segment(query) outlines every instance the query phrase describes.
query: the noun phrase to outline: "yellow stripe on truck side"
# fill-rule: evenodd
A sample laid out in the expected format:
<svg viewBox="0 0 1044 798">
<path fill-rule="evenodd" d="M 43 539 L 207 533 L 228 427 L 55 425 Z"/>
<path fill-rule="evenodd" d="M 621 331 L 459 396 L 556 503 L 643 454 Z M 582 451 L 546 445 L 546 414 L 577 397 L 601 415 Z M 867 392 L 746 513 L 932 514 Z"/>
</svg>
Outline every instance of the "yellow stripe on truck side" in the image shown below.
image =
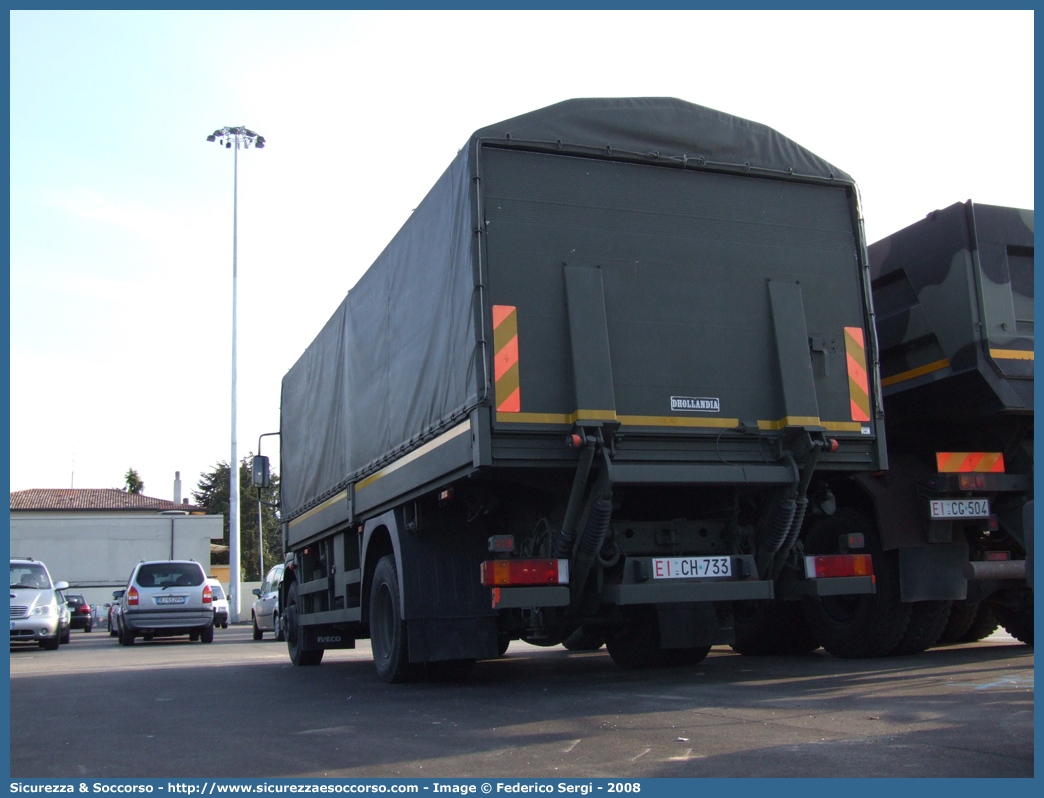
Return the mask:
<svg viewBox="0 0 1044 798">
<path fill-rule="evenodd" d="M 1020 350 L 994 349 L 990 348 L 990 356 L 995 359 L 1002 359 L 1025 360 L 1034 361 L 1034 350 Z"/>
</svg>

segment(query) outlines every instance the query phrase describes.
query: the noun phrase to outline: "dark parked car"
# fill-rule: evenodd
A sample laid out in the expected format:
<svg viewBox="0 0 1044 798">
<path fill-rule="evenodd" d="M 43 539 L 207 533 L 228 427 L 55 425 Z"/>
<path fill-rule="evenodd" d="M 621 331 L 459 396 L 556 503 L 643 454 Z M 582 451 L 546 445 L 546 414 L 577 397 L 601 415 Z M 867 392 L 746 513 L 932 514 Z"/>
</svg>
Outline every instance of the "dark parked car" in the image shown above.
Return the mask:
<svg viewBox="0 0 1044 798">
<path fill-rule="evenodd" d="M 66 594 L 66 603 L 70 612 L 71 620 L 70 628 L 74 629 L 81 628 L 88 633 L 92 631 L 93 621 L 92 608 L 86 601 L 82 595 L 74 594 Z"/>
</svg>

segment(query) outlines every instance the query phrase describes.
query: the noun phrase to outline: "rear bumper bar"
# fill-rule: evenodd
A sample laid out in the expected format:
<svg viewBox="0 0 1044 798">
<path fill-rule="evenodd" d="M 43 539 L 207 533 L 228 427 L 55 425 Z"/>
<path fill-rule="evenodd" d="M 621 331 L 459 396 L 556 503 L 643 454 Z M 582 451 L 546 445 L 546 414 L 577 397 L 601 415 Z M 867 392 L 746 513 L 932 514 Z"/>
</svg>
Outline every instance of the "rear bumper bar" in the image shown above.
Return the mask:
<svg viewBox="0 0 1044 798">
<path fill-rule="evenodd" d="M 135 630 L 193 628 L 204 627 L 213 623 L 214 614 L 212 609 L 168 612 L 146 611 L 124 611 L 123 616 L 123 623 L 130 629 Z"/>
<path fill-rule="evenodd" d="M 614 584 L 604 585 L 602 599 L 605 604 L 628 605 L 757 600 L 774 599 L 774 587 L 772 581 L 758 581 L 754 580 L 682 582 L 672 579 L 669 583 Z M 493 606 L 498 609 L 567 606 L 570 600 L 569 588 L 564 586 L 538 586 L 534 587 L 506 587 L 493 589 Z"/>
</svg>

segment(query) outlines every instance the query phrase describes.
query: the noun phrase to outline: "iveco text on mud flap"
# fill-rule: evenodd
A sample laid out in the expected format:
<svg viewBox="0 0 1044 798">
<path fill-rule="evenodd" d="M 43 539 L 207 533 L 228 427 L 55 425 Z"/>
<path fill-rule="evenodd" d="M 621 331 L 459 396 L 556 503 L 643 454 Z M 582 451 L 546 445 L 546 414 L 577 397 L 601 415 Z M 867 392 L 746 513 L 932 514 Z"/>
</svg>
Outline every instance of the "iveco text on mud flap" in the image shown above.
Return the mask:
<svg viewBox="0 0 1044 798">
<path fill-rule="evenodd" d="M 840 549 L 839 534 L 809 536 L 854 497 L 851 475 L 885 468 L 876 349 L 858 194 L 851 177 L 769 128 L 676 99 L 571 100 L 477 131 L 283 380 L 281 411 L 282 514 L 288 562 L 279 603 L 293 663 L 318 665 L 328 636 L 370 637 L 377 672 L 391 682 L 419 673 L 463 673 L 475 660 L 497 657 L 513 638 L 540 645 L 605 643 L 614 660 L 625 667 L 699 661 L 713 644 L 735 642 L 734 607 L 805 596 L 811 605 L 830 595 L 874 592 L 873 575 L 855 572 L 856 554 Z M 839 557 L 829 578 L 807 578 L 805 557 Z M 693 573 L 661 578 L 676 565 Z"/>
</svg>

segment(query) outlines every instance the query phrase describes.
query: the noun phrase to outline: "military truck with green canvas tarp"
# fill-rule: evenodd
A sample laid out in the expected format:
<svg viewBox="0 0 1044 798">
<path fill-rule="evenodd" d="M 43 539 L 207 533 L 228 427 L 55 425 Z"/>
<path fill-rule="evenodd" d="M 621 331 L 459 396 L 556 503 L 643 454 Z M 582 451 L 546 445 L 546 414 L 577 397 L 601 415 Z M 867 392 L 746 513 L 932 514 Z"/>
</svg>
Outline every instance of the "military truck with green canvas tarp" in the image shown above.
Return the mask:
<svg viewBox="0 0 1044 798">
<path fill-rule="evenodd" d="M 281 499 L 288 567 L 283 583 L 281 618 L 294 664 L 318 664 L 324 651 L 370 637 L 378 674 L 392 682 L 427 672 L 457 673 L 503 652 L 513 638 L 539 645 L 606 646 L 614 660 L 627 667 L 699 661 L 713 644 L 736 642 L 736 634 L 769 635 L 773 647 L 812 646 L 803 620 L 829 612 L 830 597 L 873 594 L 872 547 L 877 545 L 865 497 L 851 477 L 887 467 L 868 267 L 857 189 L 850 176 L 766 126 L 674 99 L 570 100 L 478 130 L 283 379 L 281 407 Z"/>
<path fill-rule="evenodd" d="M 918 637 L 922 644 L 980 639 L 1001 623 L 1015 638 L 1033 644 L 1032 588 L 1027 582 L 1027 550 L 1031 551 L 1032 529 L 1023 524 L 1023 510 L 1033 494 L 1033 300 L 1033 211 L 966 202 L 947 207 L 869 247 L 887 425 L 890 469 L 886 477 L 859 476 L 873 495 L 885 550 L 891 552 L 890 568 L 897 568 L 902 603 L 893 601 L 892 616 L 909 615 L 908 641 Z M 885 563 L 875 564 L 880 579 Z M 883 592 L 869 601 L 885 601 Z"/>
</svg>

